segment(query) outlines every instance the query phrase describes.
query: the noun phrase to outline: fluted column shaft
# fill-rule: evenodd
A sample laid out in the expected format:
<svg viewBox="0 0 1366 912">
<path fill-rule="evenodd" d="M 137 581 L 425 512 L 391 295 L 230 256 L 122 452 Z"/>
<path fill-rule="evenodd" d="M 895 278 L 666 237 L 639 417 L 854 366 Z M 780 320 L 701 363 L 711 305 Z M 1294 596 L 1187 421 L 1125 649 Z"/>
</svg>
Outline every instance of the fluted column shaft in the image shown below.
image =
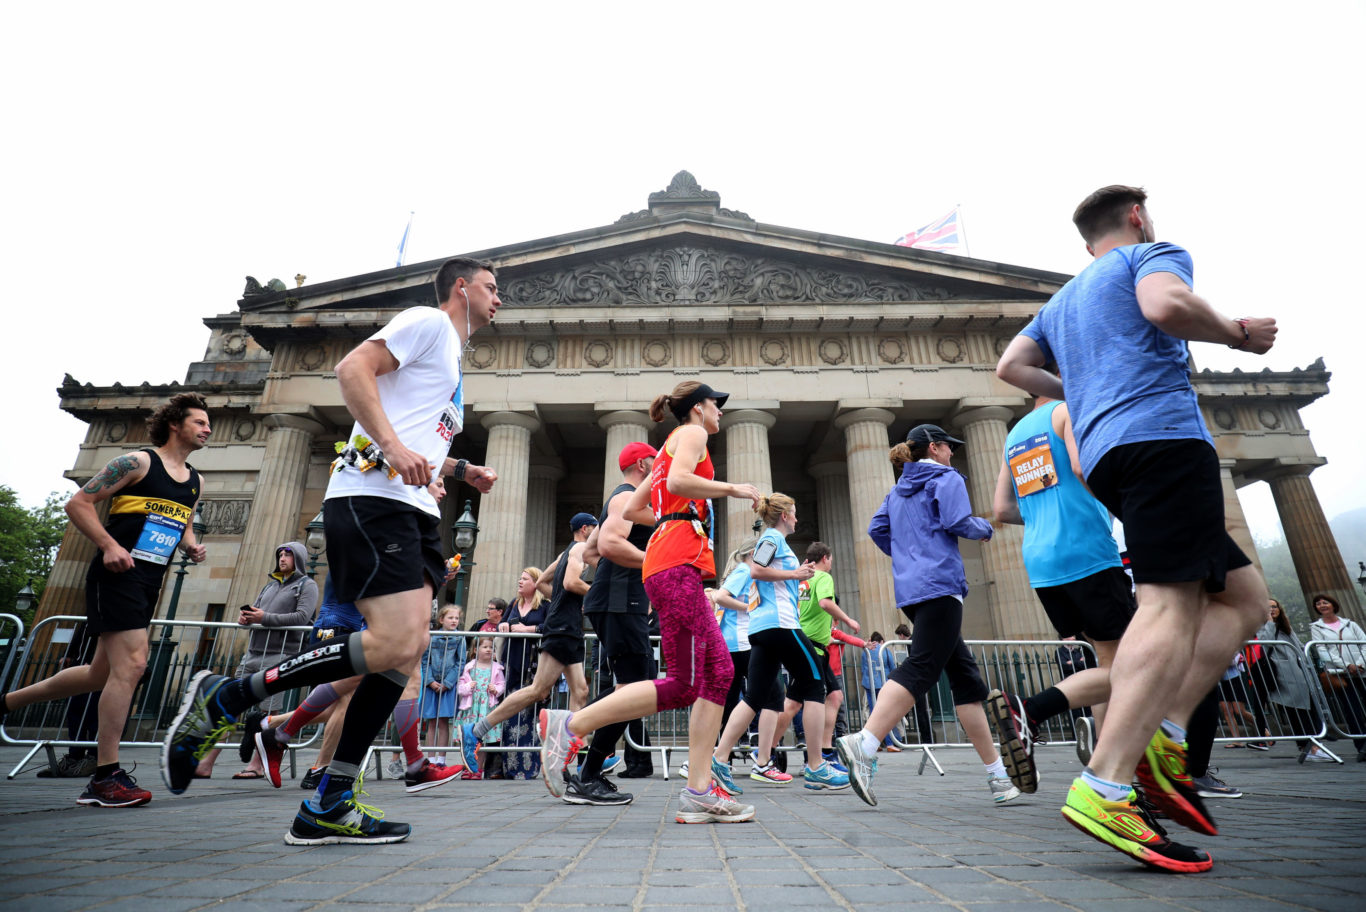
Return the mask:
<svg viewBox="0 0 1366 912">
<path fill-rule="evenodd" d="M 266 447 L 237 561 L 238 572 L 234 575 L 226 603 L 233 608 L 252 603 L 263 585 L 265 574 L 273 570 L 272 555 L 276 547 L 295 538 L 302 526 L 300 515 L 309 461 L 309 453 L 314 437 L 325 429 L 320 423 L 300 416 L 275 414 L 263 416 L 268 429 Z"/>
<path fill-rule="evenodd" d="M 843 610 L 862 624 L 860 594 L 849 495 L 849 482 L 847 466 L 843 461 L 827 461 L 812 464 L 807 469 L 816 482 L 818 515 L 820 520 L 818 534 L 821 540 L 830 546 L 833 553 L 832 576 L 835 582 L 835 591 Z M 865 639 L 873 627 L 861 629 Z M 889 640 L 890 631 L 882 631 Z"/>
<path fill-rule="evenodd" d="M 1229 459 L 1220 459 L 1220 474 L 1224 497 L 1225 529 L 1260 572 L 1261 566 L 1255 543 L 1251 535 L 1238 495 L 1233 476 L 1233 470 L 1237 460 Z"/>
<path fill-rule="evenodd" d="M 850 531 L 856 568 L 861 616 L 856 616 L 865 630 L 880 629 L 890 640 L 892 631 L 901 621 L 895 598 L 891 561 L 873 542 L 867 533 L 867 527 L 895 480 L 888 457 L 889 447 L 888 428 L 894 418 L 893 412 L 878 408 L 865 408 L 852 411 L 838 417 L 835 424 L 844 432 L 849 495 Z"/>
<path fill-rule="evenodd" d="M 478 565 L 471 578 L 469 601 L 471 605 L 483 606 L 493 597 L 505 597 L 514 590 L 525 556 L 529 477 L 532 433 L 540 427 L 540 422 L 532 416 L 513 412 L 494 412 L 482 417 L 482 423 L 489 431 L 485 462 L 499 474 L 494 490 L 481 498 L 478 520 L 480 530 L 475 556 Z"/>
<path fill-rule="evenodd" d="M 566 472 L 560 466 L 546 463 L 538 463 L 530 466 L 527 493 L 527 521 L 526 546 L 523 558 L 523 564 L 544 568 L 553 558 L 556 538 L 559 530 L 555 529 L 557 484 Z"/>
<path fill-rule="evenodd" d="M 721 426 L 726 436 L 726 465 L 723 480 L 733 483 L 752 483 L 763 496 L 773 492 L 773 488 L 768 435 L 768 431 L 776 422 L 775 416 L 768 412 L 755 409 L 741 409 L 723 414 Z M 725 521 L 725 538 L 718 543 L 728 551 L 733 550 L 751 537 L 752 525 L 756 517 L 748 500 L 726 498 L 724 504 L 713 502 L 719 513 L 724 508 Z M 717 552 L 718 573 L 723 570 L 726 554 Z"/>
<path fill-rule="evenodd" d="M 70 522 L 66 526 L 56 559 L 43 592 L 39 607 L 34 616 L 35 623 L 43 618 L 56 615 L 75 615 L 80 616 L 85 614 L 85 578 L 97 550 L 91 541 Z M 108 500 L 99 505 L 103 520 L 107 518 Z M 4 606 L 1 610 L 8 612 L 13 610 L 12 606 Z"/>
<path fill-rule="evenodd" d="M 1344 614 L 1361 623 L 1366 623 L 1360 603 L 1330 527 L 1308 476 L 1309 467 L 1287 467 L 1283 472 L 1268 479 L 1296 571 L 1307 602 L 1319 593 L 1326 593 L 1338 600 Z M 1310 604 L 1311 619 L 1315 615 Z"/>
<path fill-rule="evenodd" d="M 617 410 L 598 418 L 598 423 L 607 433 L 604 466 L 603 501 L 604 506 L 610 494 L 621 482 L 622 478 L 618 460 L 621 450 L 630 443 L 639 442 L 648 443 L 650 430 L 654 424 L 646 413 L 626 410 Z"/>
<path fill-rule="evenodd" d="M 970 630 L 972 625 L 965 621 L 969 633 L 1011 639 L 1040 639 L 1055 636 L 1055 632 L 1034 595 L 1023 564 L 1021 548 L 1024 529 L 1018 526 L 1007 526 L 996 530 L 992 540 L 981 547 L 992 629 Z M 965 443 L 967 485 L 974 514 L 991 517 L 993 497 L 1012 411 L 1000 405 L 967 409 L 956 416 L 955 425 L 961 429 Z"/>
</svg>

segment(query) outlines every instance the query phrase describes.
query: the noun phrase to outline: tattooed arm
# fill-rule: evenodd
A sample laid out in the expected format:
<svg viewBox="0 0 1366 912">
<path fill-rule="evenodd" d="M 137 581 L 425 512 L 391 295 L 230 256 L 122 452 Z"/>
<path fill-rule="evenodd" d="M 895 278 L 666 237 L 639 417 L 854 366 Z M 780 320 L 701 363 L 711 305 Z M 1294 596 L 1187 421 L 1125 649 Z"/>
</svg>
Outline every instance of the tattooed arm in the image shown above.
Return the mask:
<svg viewBox="0 0 1366 912">
<path fill-rule="evenodd" d="M 121 455 L 113 460 L 68 501 L 65 510 L 74 525 L 101 550 L 104 566 L 112 572 L 121 573 L 133 568 L 133 559 L 125 549 L 116 543 L 103 527 L 96 510 L 97 504 L 107 500 L 120 490 L 144 477 L 150 465 L 150 460 L 146 453 L 139 451 Z"/>
</svg>

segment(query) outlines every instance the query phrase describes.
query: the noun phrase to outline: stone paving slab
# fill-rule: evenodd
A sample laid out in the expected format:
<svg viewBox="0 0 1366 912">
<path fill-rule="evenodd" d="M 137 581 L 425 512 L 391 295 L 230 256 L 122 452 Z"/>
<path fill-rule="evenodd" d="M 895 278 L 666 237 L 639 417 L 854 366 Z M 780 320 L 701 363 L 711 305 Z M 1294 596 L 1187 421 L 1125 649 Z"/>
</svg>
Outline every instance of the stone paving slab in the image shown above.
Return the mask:
<svg viewBox="0 0 1366 912">
<path fill-rule="evenodd" d="M 266 910 L 273 912 L 458 910 L 788 910 L 953 910 L 977 912 L 1072 909 L 1099 912 L 1313 910 L 1357 912 L 1366 905 L 1366 763 L 1296 765 L 1294 745 L 1284 741 L 1267 753 L 1220 751 L 1221 777 L 1248 793 L 1242 800 L 1210 802 L 1223 835 L 1206 839 L 1169 824 L 1172 836 L 1210 850 L 1216 868 L 1198 876 L 1153 872 L 1073 830 L 1058 813 L 1077 763 L 1067 747 L 1040 747 L 1041 791 L 1004 807 L 992 806 L 976 756 L 962 749 L 937 753 L 948 775 L 917 775 L 918 754 L 883 755 L 875 786 L 881 804 L 869 808 L 850 793 L 810 793 L 798 785 L 771 786 L 739 780 L 759 816 L 753 824 L 681 827 L 672 820 L 679 778 L 618 781 L 637 801 L 624 808 L 578 807 L 552 799 L 539 781 L 456 782 L 412 796 L 392 779 L 367 783 L 371 803 L 415 827 L 409 842 L 388 846 L 291 847 L 281 839 L 303 794 L 292 781 L 277 791 L 260 781 L 198 780 L 180 798 L 165 794 L 152 750 L 132 750 L 124 757 L 156 798 L 142 809 L 97 809 L 73 804 L 84 782 L 35 778 L 36 767 L 0 784 L 0 912 Z M 8 773 L 24 752 L 3 746 L 0 761 Z"/>
</svg>

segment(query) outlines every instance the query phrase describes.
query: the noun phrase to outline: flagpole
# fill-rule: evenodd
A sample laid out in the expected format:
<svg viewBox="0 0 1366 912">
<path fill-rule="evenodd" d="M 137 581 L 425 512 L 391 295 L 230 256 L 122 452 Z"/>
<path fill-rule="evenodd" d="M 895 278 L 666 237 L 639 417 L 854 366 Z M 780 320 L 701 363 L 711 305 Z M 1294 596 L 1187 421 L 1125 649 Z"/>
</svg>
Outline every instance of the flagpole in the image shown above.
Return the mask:
<svg viewBox="0 0 1366 912">
<path fill-rule="evenodd" d="M 415 212 L 410 210 L 410 217 L 400 242 L 398 249 L 398 256 L 396 268 L 404 266 L 404 259 L 406 255 L 406 248 L 410 235 Z"/>
<path fill-rule="evenodd" d="M 956 204 L 955 211 L 957 213 L 958 229 L 962 238 L 964 253 L 965 256 L 971 256 L 965 229 L 965 225 L 962 214 L 962 209 L 961 204 Z"/>
</svg>

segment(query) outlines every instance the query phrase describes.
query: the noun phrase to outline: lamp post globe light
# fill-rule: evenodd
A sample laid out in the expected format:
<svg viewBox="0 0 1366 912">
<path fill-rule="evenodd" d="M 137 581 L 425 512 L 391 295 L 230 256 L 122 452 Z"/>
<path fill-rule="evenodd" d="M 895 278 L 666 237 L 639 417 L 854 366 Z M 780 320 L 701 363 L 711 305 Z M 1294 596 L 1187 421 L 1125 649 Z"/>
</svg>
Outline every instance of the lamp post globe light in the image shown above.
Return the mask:
<svg viewBox="0 0 1366 912">
<path fill-rule="evenodd" d="M 317 567 L 326 566 L 326 562 L 320 559 L 326 545 L 323 515 L 322 509 L 305 527 L 305 546 L 309 555 L 307 571 L 307 576 L 311 579 L 315 578 Z"/>
<path fill-rule="evenodd" d="M 466 500 L 462 515 L 452 524 L 453 536 L 453 544 L 456 552 L 461 555 L 461 562 L 456 574 L 455 603 L 464 606 L 471 570 L 476 566 L 473 556 L 480 530 L 472 511 L 472 501 Z"/>
<path fill-rule="evenodd" d="M 31 610 L 36 600 L 35 592 L 27 582 L 16 595 L 15 610 L 16 614 L 22 616 L 26 616 L 26 613 Z"/>
</svg>

